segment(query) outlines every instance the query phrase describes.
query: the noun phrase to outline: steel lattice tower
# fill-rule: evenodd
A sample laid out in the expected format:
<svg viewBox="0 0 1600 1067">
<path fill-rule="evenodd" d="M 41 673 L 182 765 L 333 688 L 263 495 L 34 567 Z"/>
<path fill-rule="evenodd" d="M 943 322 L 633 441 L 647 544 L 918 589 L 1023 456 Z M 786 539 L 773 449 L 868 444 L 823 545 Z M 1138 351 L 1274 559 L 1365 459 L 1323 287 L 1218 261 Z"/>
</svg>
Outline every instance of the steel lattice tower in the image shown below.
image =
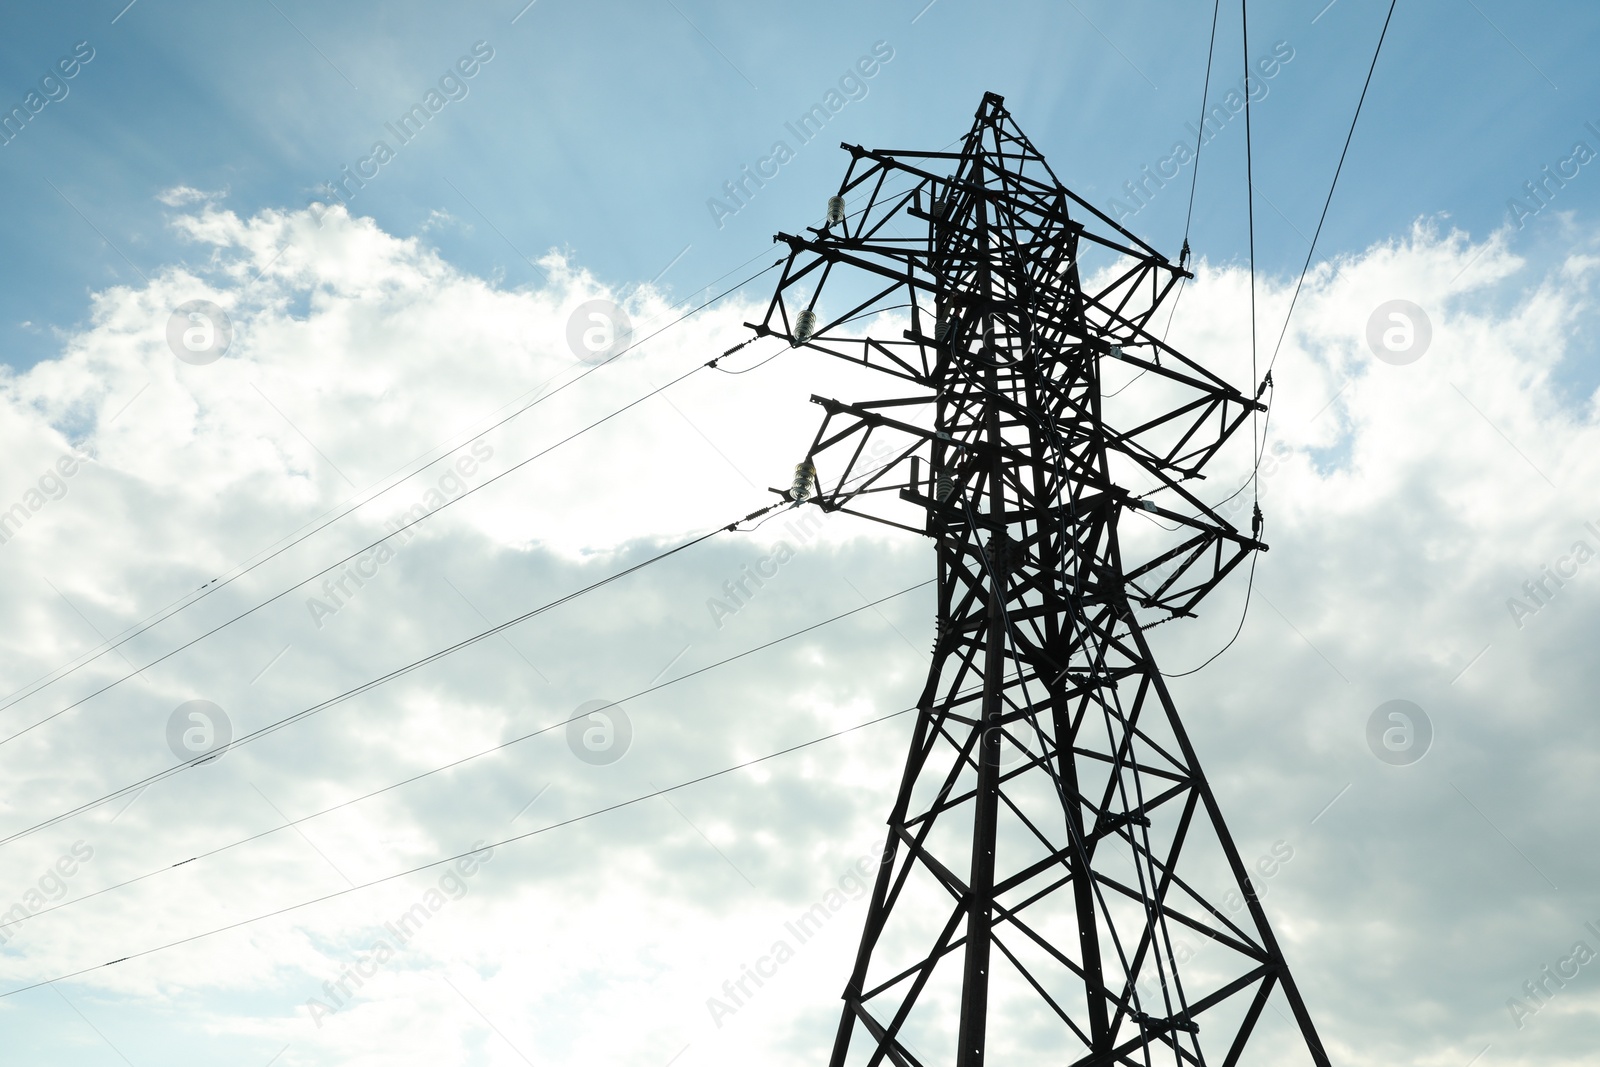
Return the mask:
<svg viewBox="0 0 1600 1067">
<path fill-rule="evenodd" d="M 852 162 L 822 228 L 778 237 L 791 251 L 766 317 L 752 328 L 904 380 L 906 395 L 854 403 L 816 397 L 826 416 L 806 459 L 816 467 L 815 503 L 931 536 L 937 547 L 937 640 L 830 1064 L 979 1067 L 989 1054 L 1010 1065 L 1329 1063 L 1145 639 L 1148 624 L 1186 614 L 1253 550 L 1261 550 L 1258 516 L 1247 535 L 1195 495 L 1204 466 L 1261 405 L 1156 337 L 1150 320 L 1186 273 L 1064 187 L 1004 110 L 1002 98 L 988 93 L 959 152 L 873 151 L 845 144 Z M 1275 987 L 1290 1008 L 1282 1027 L 1258 1027 Z M 803 501 L 814 486 L 805 463 L 792 495 Z M 1102 388 L 1113 372 L 1131 391 Z"/>
</svg>

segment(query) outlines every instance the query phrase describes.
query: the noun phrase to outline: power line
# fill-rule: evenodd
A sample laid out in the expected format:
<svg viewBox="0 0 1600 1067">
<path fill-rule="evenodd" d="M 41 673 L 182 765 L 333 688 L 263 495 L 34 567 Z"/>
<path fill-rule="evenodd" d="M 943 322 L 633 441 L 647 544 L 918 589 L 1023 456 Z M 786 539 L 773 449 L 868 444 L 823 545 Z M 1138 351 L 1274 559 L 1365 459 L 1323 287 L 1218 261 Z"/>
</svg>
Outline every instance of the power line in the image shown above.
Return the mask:
<svg viewBox="0 0 1600 1067">
<path fill-rule="evenodd" d="M 1163 678 L 1179 678 L 1194 674 L 1216 660 L 1233 645 L 1239 636 L 1247 616 L 1251 600 L 1256 561 L 1256 556 L 1252 555 L 1251 563 L 1244 606 L 1235 632 L 1224 646 L 1196 667 L 1182 672 L 1162 672 Z"/>
<path fill-rule="evenodd" d="M 510 747 L 564 726 L 585 716 L 575 715 L 489 747 L 395 783 L 387 785 L 277 826 L 72 899 L 62 901 L 18 919 L 0 924 L 0 930 L 148 879 L 187 864 L 208 858 L 342 809 Z M 609 706 L 621 705 L 752 655 L 882 604 L 933 583 L 937 579 L 929 579 L 695 670 L 611 702 Z"/>
<path fill-rule="evenodd" d="M 1250 59 L 1248 41 L 1247 0 L 1241 0 L 1241 26 L 1245 97 L 1244 105 L 1246 154 L 1248 243 L 1249 249 L 1251 380 L 1252 388 L 1258 379 L 1258 358 L 1256 294 L 1256 261 L 1254 219 L 1252 127 L 1250 99 Z M 1260 451 L 1257 444 L 1258 426 L 1257 411 L 1254 405 L 1251 410 L 1252 448 L 1256 469 L 1252 476 L 1256 486 L 1256 497 L 1260 496 L 1258 478 Z"/>
<path fill-rule="evenodd" d="M 262 727 L 231 742 L 229 748 L 248 743 L 393 680 L 521 623 L 574 600 L 722 533 L 734 530 L 743 522 L 747 522 L 785 505 L 777 501 L 724 526 L 720 526 L 589 585 L 398 668 L 319 703 Z M 207 755 L 195 758 L 165 769 L 125 787 L 4 837 L 0 841 L 2 846 L 161 780 L 215 757 Z"/>
<path fill-rule="evenodd" d="M 1333 190 L 1339 188 L 1339 176 L 1344 170 L 1344 160 L 1350 149 L 1350 139 L 1355 138 L 1355 125 L 1362 116 L 1362 106 L 1366 101 L 1366 92 L 1373 82 L 1373 73 L 1378 67 L 1378 57 L 1384 49 L 1384 40 L 1389 34 L 1389 21 L 1394 18 L 1396 0 L 1389 0 L 1389 6 L 1370 67 L 1366 67 L 1366 80 L 1362 84 L 1362 96 L 1355 101 L 1355 114 L 1350 117 L 1350 129 L 1344 136 L 1344 149 L 1339 150 L 1339 164 L 1333 168 L 1333 179 L 1328 186 L 1328 196 L 1322 203 L 1322 215 L 1317 218 L 1317 232 L 1312 235 L 1298 282 L 1294 283 L 1294 296 L 1290 300 L 1290 309 L 1283 317 L 1283 325 L 1267 365 L 1267 379 L 1271 376 L 1294 316 L 1294 306 L 1299 300 L 1302 285 L 1306 285 L 1306 273 L 1317 247 L 1317 238 L 1322 236 L 1322 223 L 1328 221 L 1328 208 L 1333 202 Z M 1238 614 L 1238 624 L 1232 637 L 1199 667 L 1175 673 L 1162 672 L 1162 678 L 1181 678 L 1205 667 L 1232 647 L 1245 627 L 1245 618 L 1250 612 L 1250 597 L 1256 587 L 1256 559 L 1250 558 L 1250 580 L 1245 585 L 1245 607 Z M 1250 478 L 1215 505 L 1219 507 L 1244 492 L 1247 485 L 1256 485 L 1256 496 L 1261 496 L 1261 459 L 1267 451 L 1267 430 L 1272 424 L 1272 406 L 1268 405 L 1266 417 L 1261 423 L 1261 438 L 1250 443 L 1256 452 Z M 1251 373 L 1254 373 L 1254 294 L 1256 290 L 1254 279 L 1254 251 L 1251 251 L 1251 355 Z M 1250 142 L 1250 94 L 1245 93 L 1245 143 Z"/>
<path fill-rule="evenodd" d="M 1322 231 L 1353 136 L 1395 8 L 1397 0 L 1391 0 L 1358 101 L 1318 223 L 1315 230 L 1278 339 L 1269 362 L 1269 377 L 1286 336 L 1288 327 Z M 1258 449 L 1257 464 L 1266 447 L 1266 429 L 1270 424 L 1271 410 L 1269 406 Z"/>
<path fill-rule="evenodd" d="M 1185 269 L 1190 255 L 1189 238 L 1197 187 L 1198 172 L 1206 125 L 1209 95 L 1209 84 L 1215 52 L 1216 31 L 1220 12 L 1220 0 L 1215 0 L 1206 70 L 1203 87 L 1200 117 L 1196 132 L 1196 146 L 1182 242 L 1180 251 L 1179 264 L 1180 270 Z M 1180 277 L 1169 313 L 1168 322 L 1164 328 L 1161 340 L 1165 343 L 1170 332 L 1176 309 L 1188 278 Z M 1148 371 L 1142 369 L 1122 386 L 1101 399 L 1110 399 L 1118 395 L 1144 376 Z"/>
<path fill-rule="evenodd" d="M 1186 216 L 1182 248 L 1180 255 L 1180 266 L 1184 266 L 1188 256 L 1188 242 L 1196 191 L 1201 150 L 1203 142 L 1209 95 L 1209 83 L 1215 51 L 1216 32 L 1220 10 L 1220 0 L 1215 0 L 1206 71 L 1203 88 L 1201 113 L 1196 136 L 1195 164 L 1191 176 L 1191 188 Z"/>
<path fill-rule="evenodd" d="M 780 757 L 796 752 L 917 710 L 912 706 L 738 764 L 600 808 L 593 811 L 402 871 L 265 913 L 146 949 L 103 963 L 9 990 L 0 994 L 1 999 L 57 982 L 68 980 L 126 961 L 150 955 L 356 892 L 368 888 L 460 860 L 493 848 L 497 848 L 618 810 Z"/>
<path fill-rule="evenodd" d="M 1281 332 L 1269 362 L 1267 374 L 1269 379 L 1280 351 L 1332 200 L 1394 11 L 1397 0 L 1391 1 L 1372 59 L 1323 208 L 1289 306 Z M 1248 486 L 1254 484 L 1259 499 L 1259 467 L 1265 451 L 1272 410 L 1269 404 L 1262 424 L 1259 440 L 1253 440 L 1252 446 L 1255 451 L 1252 475 L 1240 487 L 1213 507 L 1233 499 Z M 1234 634 L 1223 647 L 1197 667 L 1187 671 L 1170 674 L 1163 672 L 1163 677 L 1174 678 L 1192 674 L 1208 665 L 1230 648 L 1240 635 L 1250 606 L 1256 562 L 1253 556 L 1241 618 Z M 1254 373 L 1254 261 L 1252 244 L 1252 368 Z M 1246 103 L 1247 143 L 1249 126 L 1247 93 Z"/>
<path fill-rule="evenodd" d="M 1256 382 L 1258 367 L 1256 293 L 1256 267 L 1253 201 L 1253 162 L 1249 84 L 1250 64 L 1248 43 L 1247 0 L 1241 0 L 1241 27 L 1245 76 L 1245 120 L 1250 304 L 1250 323 L 1252 383 Z M 1258 441 L 1264 440 L 1265 422 L 1258 429 L 1257 410 L 1251 407 L 1252 446 L 1252 472 L 1240 488 L 1212 507 L 1219 507 L 1238 496 L 1247 487 L 1252 487 L 1255 500 L 1252 517 L 1253 535 L 1259 539 L 1261 531 L 1259 500 L 1259 469 L 1263 450 Z M 1256 558 L 1252 555 L 1245 599 L 1236 631 L 1224 646 L 1195 668 L 1181 672 L 1158 672 L 1165 678 L 1183 677 L 1197 672 L 1213 662 L 1232 646 L 1240 634 L 1248 613 L 1253 587 Z"/>
<path fill-rule="evenodd" d="M 404 531 L 502 479 L 615 417 L 674 386 L 694 374 L 711 366 L 728 354 L 750 341 L 746 341 L 704 364 L 697 365 L 690 370 L 572 433 L 542 450 L 446 501 L 438 507 L 395 528 L 376 540 L 227 620 L 157 658 L 0 740 L 2 746 L 178 654 L 210 636 L 266 607 L 318 577 L 350 561 Z"/>
<path fill-rule="evenodd" d="M 1375 69 L 1397 1 L 1391 1 L 1358 102 L 1339 159 L 1325 202 L 1285 319 L 1284 325 L 1269 364 L 1269 374 L 1283 343 L 1289 322 L 1306 276 L 1332 200 Z"/>
<path fill-rule="evenodd" d="M 113 644 L 104 644 L 85 659 L 58 675 L 59 668 L 7 698 L 5 703 L 0 705 L 1 712 L 43 688 L 68 676 L 108 652 L 112 651 L 156 625 L 189 607 L 305 540 L 335 522 L 425 470 L 444 457 L 437 457 L 423 463 L 420 467 L 403 474 L 389 485 L 296 538 L 294 533 L 287 536 L 294 538 L 275 551 L 232 575 L 226 580 L 204 587 L 201 595 L 185 601 L 183 597 L 141 621 L 132 632 L 124 631 L 126 636 L 121 637 Z M 497 422 L 464 436 L 463 440 L 445 451 L 452 451 L 467 440 L 492 431 L 559 393 L 600 368 L 675 326 L 712 304 L 717 302 L 777 266 L 776 262 L 706 301 L 638 341 L 633 343 L 599 363 L 592 366 L 548 394 L 537 398 Z M 401 466 L 408 466 L 420 458 L 438 450 L 440 446 L 435 446 Z M 532 391 L 538 392 L 558 375 L 547 379 Z M 300 529 L 304 530 L 312 523 L 308 523 Z"/>
<path fill-rule="evenodd" d="M 759 362 L 749 367 L 744 368 L 740 370 L 729 370 L 718 366 L 716 369 L 726 374 L 737 375 L 748 373 L 765 365 L 784 353 L 789 350 L 789 346 L 786 345 Z"/>
<path fill-rule="evenodd" d="M 115 644 L 103 644 L 85 654 L 87 658 L 75 663 L 70 662 L 48 672 L 33 682 L 27 684 L 4 699 L 6 703 L 0 703 L 0 711 L 3 711 L 44 688 L 68 676 L 89 663 L 94 661 L 107 652 L 112 651 L 128 640 L 138 636 L 153 626 L 203 599 L 207 596 L 259 566 L 316 533 L 322 529 L 379 496 L 438 461 L 438 458 L 428 461 L 416 470 L 404 475 L 394 483 L 365 500 L 359 502 L 340 514 L 292 541 L 276 552 L 252 564 L 236 574 L 231 575 L 227 581 L 219 581 L 216 585 L 202 586 L 202 596 L 187 599 L 187 594 L 171 604 L 135 624 L 137 628 L 134 632 L 122 631 L 126 636 L 119 637 Z M 479 430 L 467 437 L 480 436 L 484 433 L 489 432 L 558 392 L 575 383 L 594 371 L 651 339 L 668 329 L 673 327 L 712 304 L 717 302 L 779 265 L 783 260 L 779 260 L 760 271 L 742 280 L 716 296 L 709 299 L 660 329 L 633 343 L 607 359 L 585 371 L 550 394 L 537 399 L 501 421 Z M 767 253 L 763 252 L 749 258 L 705 285 L 696 288 L 695 292 L 710 288 L 737 271 L 742 269 Z M 534 388 L 536 392 L 557 376 L 553 376 Z M 433 451 L 437 451 L 439 446 L 435 446 L 420 455 L 424 456 Z M 348 557 L 332 566 L 338 566 L 348 561 Z M 689 301 L 685 300 L 680 302 L 674 307 L 680 307 Z M 864 193 L 857 195 L 856 200 L 860 199 L 868 194 Z M 744 373 L 754 367 L 744 370 L 728 373 Z M 0 744 L 4 744 L 12 738 L 4 738 Z M 420 456 L 408 462 L 405 466 L 415 462 Z M 290 533 L 289 537 L 294 537 L 294 533 Z M 330 514 L 326 511 L 324 515 Z M 312 525 L 308 522 L 306 526 Z M 300 527 L 304 530 L 305 526 Z"/>
<path fill-rule="evenodd" d="M 87 658 L 63 671 L 59 668 L 7 698 L 0 706 L 0 711 L 4 711 L 22 700 L 63 679 L 161 623 L 246 575 L 324 529 L 400 485 L 439 461 L 439 456 L 405 473 L 377 492 L 356 503 L 311 529 L 296 536 L 291 534 L 292 540 L 233 574 L 226 579 L 202 588 L 200 595 L 189 598 L 182 598 L 138 623 L 113 642 L 105 644 Z M 702 303 L 648 335 L 595 364 L 549 393 L 538 397 L 498 421 L 471 434 L 468 438 L 481 436 L 500 427 L 561 392 L 630 351 L 649 341 L 741 288 L 779 265 L 779 260 Z M 352 557 L 347 558 L 317 573 L 313 578 L 346 562 Z M 536 387 L 536 392 L 552 381 L 553 377 Z M 414 459 L 401 466 L 408 466 L 417 461 Z M 422 455 L 439 450 L 437 446 Z M 459 442 L 449 450 L 460 447 Z M 8 737 L 1 744 L 12 739 Z"/>
</svg>

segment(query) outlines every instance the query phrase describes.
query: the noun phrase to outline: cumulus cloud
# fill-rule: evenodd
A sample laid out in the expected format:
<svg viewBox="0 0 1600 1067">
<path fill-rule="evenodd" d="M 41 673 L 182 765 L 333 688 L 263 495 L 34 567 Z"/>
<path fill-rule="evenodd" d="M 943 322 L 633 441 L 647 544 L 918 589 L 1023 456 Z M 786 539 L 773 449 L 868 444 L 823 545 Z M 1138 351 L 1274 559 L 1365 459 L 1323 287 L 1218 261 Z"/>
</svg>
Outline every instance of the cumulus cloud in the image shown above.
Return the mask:
<svg viewBox="0 0 1600 1067">
<path fill-rule="evenodd" d="M 5 834 L 175 763 L 167 723 L 185 700 L 212 700 L 243 735 L 770 503 L 816 430 L 811 394 L 871 398 L 883 383 L 768 341 L 728 359 L 744 376 L 704 369 L 512 474 L 511 467 L 743 341 L 765 295 L 758 285 L 593 372 L 568 345 L 569 316 L 588 299 L 619 300 L 641 338 L 681 314 L 666 292 L 611 290 L 561 254 L 542 259 L 548 284 L 513 289 L 478 278 L 344 210 L 237 215 L 212 196 L 181 188 L 164 195 L 195 256 L 93 297 L 89 322 L 50 360 L 0 380 L 0 507 L 23 509 L 0 552 L 6 692 L 20 688 L 387 485 L 421 458 L 441 461 L 147 633 L 0 713 L 8 734 L 55 712 L 380 537 L 389 521 L 420 504 L 428 515 L 361 584 L 316 581 L 0 748 Z M 1486 1043 L 1549 1063 L 1580 1062 L 1596 1000 L 1587 968 L 1516 1027 L 1506 1004 L 1599 921 L 1585 812 L 1594 806 L 1593 637 L 1600 563 L 1572 564 L 1575 541 L 1600 549 L 1594 398 L 1578 387 L 1596 265 L 1590 246 L 1533 266 L 1507 245 L 1424 222 L 1404 237 L 1327 264 L 1310 277 L 1278 363 L 1260 493 L 1272 550 L 1260 560 L 1241 637 L 1212 667 L 1172 685 L 1246 859 L 1287 842 L 1294 856 L 1267 885 L 1266 906 L 1337 1061 L 1464 1063 Z M 67 900 L 260 832 L 268 837 L 18 925 L 0 951 L 10 989 L 262 914 L 633 798 L 911 705 L 926 672 L 932 598 L 927 588 L 626 704 L 632 748 L 614 764 L 582 762 L 561 728 L 287 830 L 293 820 L 690 672 L 932 576 L 926 543 L 839 515 L 802 531 L 786 515 L 752 534 L 727 535 L 105 808 L 7 845 L 8 907 L 80 839 L 94 851 L 67 882 Z M 864 908 L 852 899 L 730 1018 L 706 1010 L 874 845 L 897 780 L 910 720 L 904 716 L 698 786 L 503 846 L 381 966 L 371 948 L 441 877 L 426 871 L 80 977 L 68 986 L 138 1063 L 139 1018 L 282 1052 L 282 1064 L 517 1062 L 517 1054 L 566 1062 L 813 1063 L 828 1043 Z M 1203 262 L 1173 324 L 1173 342 L 1242 387 L 1251 379 L 1244 271 Z M 1190 621 L 1151 631 L 1169 672 L 1197 665 L 1232 635 L 1247 592 L 1240 573 Z M 1413 701 L 1432 719 L 1432 751 L 1410 767 L 1381 764 L 1365 740 L 1372 710 L 1395 698 Z M 1373 312 L 1399 298 L 1423 308 L 1432 329 L 1427 351 L 1406 366 L 1377 360 L 1366 339 Z M 180 360 L 169 340 L 175 312 L 202 300 L 225 315 L 227 349 L 211 363 Z M 734 616 L 720 618 L 707 602 L 783 540 L 795 554 Z M 1262 336 L 1274 340 L 1293 280 L 1271 280 L 1260 297 Z M 0 1001 L 8 1030 L 41 1027 L 39 990 Z M 1219 465 L 1208 492 L 1220 500 L 1247 478 L 1248 447 Z"/>
</svg>

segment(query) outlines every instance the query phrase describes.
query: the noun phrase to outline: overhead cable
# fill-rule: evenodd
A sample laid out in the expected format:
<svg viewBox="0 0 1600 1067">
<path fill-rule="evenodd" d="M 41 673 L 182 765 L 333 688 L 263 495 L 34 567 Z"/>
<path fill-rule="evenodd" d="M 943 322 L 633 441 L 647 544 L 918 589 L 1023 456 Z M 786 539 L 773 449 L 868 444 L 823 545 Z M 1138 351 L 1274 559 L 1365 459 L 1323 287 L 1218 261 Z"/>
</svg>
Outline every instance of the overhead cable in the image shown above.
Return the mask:
<svg viewBox="0 0 1600 1067">
<path fill-rule="evenodd" d="M 891 713 L 673 785 L 659 789 L 527 832 L 511 836 L 465 851 L 314 898 L 128 954 L 116 959 L 11 989 L 0 994 L 0 999 L 58 982 L 75 978 L 130 960 L 136 959 L 295 911 L 441 866 L 621 809 L 775 759 L 918 710 L 913 706 Z"/>
<path fill-rule="evenodd" d="M 586 716 L 587 712 L 536 729 L 396 782 L 348 799 L 272 828 L 211 849 L 69 900 L 64 900 L 9 922 L 0 922 L 0 931 L 35 918 L 151 878 L 197 861 L 203 860 L 331 813 L 462 765 L 563 727 Z M 643 697 L 770 648 L 887 602 L 932 583 L 936 579 L 929 579 L 705 666 L 610 702 L 607 707 L 617 706 Z"/>
<path fill-rule="evenodd" d="M 297 590 L 306 584 L 369 551 L 408 529 L 432 517 L 634 407 L 674 386 L 694 374 L 711 366 L 747 341 L 706 363 L 697 365 L 688 371 L 585 426 L 499 473 L 447 500 L 436 508 L 395 527 L 374 541 L 354 551 L 340 560 L 286 587 L 276 594 L 217 625 L 140 667 L 119 677 L 82 697 L 0 740 L 0 747 L 157 665 Z"/>
<path fill-rule="evenodd" d="M 289 540 L 266 555 L 202 587 L 198 596 L 187 595 L 140 621 L 113 640 L 104 643 L 79 661 L 58 667 L 5 699 L 0 705 L 2 711 L 72 674 L 237 580 L 374 500 L 384 495 L 440 460 L 442 455 L 406 471 L 377 491 L 329 517 L 326 511 L 309 531 L 304 527 L 289 536 Z M 601 368 L 736 291 L 781 264 L 779 260 L 700 304 L 657 330 L 593 365 L 549 393 L 541 395 L 490 425 L 476 431 L 469 437 L 478 437 L 495 430 L 570 387 Z M 536 394 L 553 380 L 553 376 L 535 388 Z M 401 466 L 408 467 L 416 463 L 419 456 Z M 422 454 L 438 451 L 439 445 Z M 348 557 L 333 567 L 349 561 Z M 447 451 L 460 447 L 459 443 Z"/>
<path fill-rule="evenodd" d="M 787 504 L 778 501 L 759 509 L 729 524 L 715 528 L 582 588 L 448 646 L 242 736 L 229 744 L 229 749 L 254 741 L 434 662 L 650 566 L 722 533 L 735 530 L 741 523 L 750 521 Z M 217 754 L 206 754 L 170 767 L 110 793 L 0 838 L 0 847 L 150 785 L 214 758 Z"/>
</svg>

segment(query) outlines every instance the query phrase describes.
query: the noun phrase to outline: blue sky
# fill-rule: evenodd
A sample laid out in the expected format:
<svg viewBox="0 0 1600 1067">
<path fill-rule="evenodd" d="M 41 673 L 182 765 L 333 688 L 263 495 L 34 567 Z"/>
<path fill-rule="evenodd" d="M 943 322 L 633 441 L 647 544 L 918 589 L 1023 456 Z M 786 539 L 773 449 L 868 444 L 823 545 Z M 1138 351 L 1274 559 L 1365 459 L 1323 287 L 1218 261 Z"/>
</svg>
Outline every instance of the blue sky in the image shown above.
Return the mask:
<svg viewBox="0 0 1600 1067">
<path fill-rule="evenodd" d="M 241 214 L 305 206 L 480 40 L 495 56 L 350 204 L 392 234 L 425 236 L 454 264 L 517 286 L 538 280 L 522 259 L 559 246 L 612 285 L 662 277 L 685 293 L 761 252 L 771 233 L 819 206 L 842 172 L 841 140 L 876 146 L 941 146 L 964 130 L 983 91 L 999 91 L 1069 185 L 1100 205 L 1168 153 L 1198 115 L 1211 8 L 1202 2 L 1156 5 L 908 3 L 735 5 L 684 0 L 486 5 L 251 3 L 228 5 L 141 0 L 124 11 L 118 3 L 12 11 L 0 52 L 7 108 L 83 40 L 95 57 L 0 155 L 6 205 L 0 235 L 9 251 L 0 301 L 0 357 L 23 368 L 53 352 L 51 329 L 83 321 L 88 293 L 182 256 L 155 195 L 175 185 L 228 192 L 228 206 Z M 1507 220 L 1506 200 L 1584 135 L 1600 80 L 1587 49 L 1600 23 L 1592 4 L 1550 4 L 1531 10 L 1493 0 L 1414 0 L 1400 5 L 1320 249 L 1347 252 L 1404 229 L 1416 217 L 1442 214 L 1479 236 Z M 1285 40 L 1294 51 L 1254 110 L 1258 262 L 1265 271 L 1292 272 L 1303 256 L 1387 5 L 1373 0 L 1262 5 L 1250 15 L 1253 53 Z M 879 40 L 894 57 L 739 214 L 717 227 L 706 201 L 757 160 Z M 1243 122 L 1233 121 L 1204 152 L 1192 242 L 1197 253 L 1221 261 L 1244 255 Z M 1141 235 L 1175 256 L 1188 201 L 1186 172 L 1135 220 Z M 1223 11 L 1214 79 L 1231 85 L 1239 80 L 1239 11 Z M 1560 209 L 1588 209 L 1600 186 L 1585 174 L 1560 194 Z M 457 220 L 422 230 L 435 211 Z"/>
<path fill-rule="evenodd" d="M 242 736 L 767 504 L 817 430 L 812 396 L 882 395 L 883 386 L 806 349 L 753 343 L 717 374 L 704 361 L 745 339 L 771 295 L 771 275 L 595 372 L 568 332 L 590 301 L 621 301 L 639 332 L 673 320 L 680 300 L 779 257 L 770 236 L 818 221 L 849 160 L 837 144 L 935 150 L 967 132 L 983 92 L 995 91 L 1067 185 L 1176 258 L 1195 164 L 1167 162 L 1194 137 L 1213 9 L 1206 4 L 891 2 L 741 5 L 692 0 L 471 5 L 115 2 L 8 11 L 0 46 L 0 120 L 35 92 L 37 113 L 0 150 L 0 517 L 0 802 L 0 908 L 30 912 L 0 936 L 0 1062 L 330 1067 L 544 1062 L 689 1067 L 814 1064 L 830 1038 L 862 915 L 859 901 L 726 1027 L 707 1003 L 879 840 L 912 719 L 888 720 L 679 792 L 506 845 L 402 956 L 325 1019 L 312 1003 L 437 876 L 389 877 L 485 841 L 566 820 L 903 710 L 923 688 L 933 630 L 927 542 L 846 518 L 727 534 L 136 794 L 10 841 L 9 835 L 187 760 L 169 731 L 201 699 Z M 1224 655 L 1171 684 L 1244 857 L 1292 853 L 1265 904 L 1337 1063 L 1573 1067 L 1591 1062 L 1600 991 L 1590 964 L 1558 994 L 1507 1007 L 1600 919 L 1598 661 L 1600 602 L 1600 509 L 1598 161 L 1572 161 L 1575 141 L 1600 151 L 1600 8 L 1491 0 L 1401 0 L 1280 362 L 1259 492 L 1272 551 L 1222 584 L 1195 619 L 1150 631 L 1169 673 Z M 1275 341 L 1389 5 L 1378 0 L 1253 4 L 1248 56 L 1272 61 L 1252 110 L 1261 344 Z M 1199 266 L 1170 325 L 1175 346 L 1241 387 L 1251 378 L 1243 121 L 1230 116 L 1203 149 L 1190 239 Z M 494 746 L 665 680 L 629 705 L 632 746 L 595 765 L 560 730 Z M 386 520 L 451 494 L 368 579 L 336 598 L 322 569 L 384 535 Z M 175 309 L 199 298 L 227 309 L 232 345 L 209 362 L 171 340 Z M 1426 758 L 1395 765 L 1371 738 L 1396 699 L 1431 718 Z M 1409 362 L 1370 339 L 1399 300 L 1431 323 Z M 1242 78 L 1239 9 L 1221 11 L 1212 102 Z M 713 601 L 783 547 L 782 571 L 729 617 Z M 790 154 L 742 204 L 724 191 L 782 142 Z M 205 597 L 110 652 L 106 640 L 205 588 Z M 1213 500 L 1247 477 L 1243 445 L 1218 457 Z M 331 513 L 374 500 L 248 571 L 246 566 Z M 1124 185 L 1166 165 L 1178 176 L 1133 206 Z M 363 165 L 369 176 L 340 212 L 325 187 Z M 833 92 L 835 111 L 807 142 L 791 129 Z M 262 610 L 187 648 L 189 638 L 282 592 Z M 1565 165 L 1539 206 L 1523 185 Z M 404 115 L 432 105 L 420 133 L 397 136 Z M 507 412 L 558 384 L 563 390 L 509 421 Z"/>
</svg>

